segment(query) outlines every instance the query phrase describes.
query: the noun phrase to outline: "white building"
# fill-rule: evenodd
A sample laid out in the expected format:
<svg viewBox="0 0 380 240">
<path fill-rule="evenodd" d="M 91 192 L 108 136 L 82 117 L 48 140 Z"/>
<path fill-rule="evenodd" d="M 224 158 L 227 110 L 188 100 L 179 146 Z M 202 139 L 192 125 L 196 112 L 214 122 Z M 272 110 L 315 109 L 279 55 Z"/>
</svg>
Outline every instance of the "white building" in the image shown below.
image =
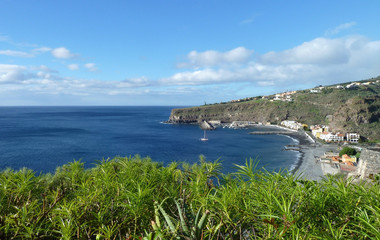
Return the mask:
<svg viewBox="0 0 380 240">
<path fill-rule="evenodd" d="M 359 139 L 360 139 L 360 135 L 357 133 L 347 133 L 346 136 L 347 141 L 351 143 L 358 143 Z"/>
<path fill-rule="evenodd" d="M 291 95 L 295 93 L 295 91 L 291 92 L 288 92 L 275 94 L 275 97 L 272 99 L 275 101 L 286 101 L 291 102 L 293 100 L 291 96 Z"/>
<path fill-rule="evenodd" d="M 285 120 L 281 122 L 281 126 L 282 125 L 291 129 L 298 130 L 302 128 L 303 126 L 302 124 L 295 121 Z"/>
<path fill-rule="evenodd" d="M 320 134 L 320 138 L 325 141 L 328 142 L 340 142 L 344 140 L 344 135 L 340 133 L 336 133 L 336 134 L 329 132 L 324 132 Z"/>
<path fill-rule="evenodd" d="M 310 130 L 312 131 L 312 135 L 318 138 L 320 137 L 320 136 L 323 132 L 323 128 L 317 128 Z"/>
<path fill-rule="evenodd" d="M 312 89 L 311 88 L 310 93 L 320 93 L 320 90 L 318 89 Z"/>
<path fill-rule="evenodd" d="M 311 131 L 313 136 L 317 137 L 315 138 L 320 138 L 322 133 L 326 132 L 327 134 L 329 131 L 329 127 L 325 125 L 312 125 L 314 126 L 310 126 Z"/>
<path fill-rule="evenodd" d="M 272 100 L 282 100 L 281 95 L 280 94 L 276 94 L 274 99 Z"/>
</svg>

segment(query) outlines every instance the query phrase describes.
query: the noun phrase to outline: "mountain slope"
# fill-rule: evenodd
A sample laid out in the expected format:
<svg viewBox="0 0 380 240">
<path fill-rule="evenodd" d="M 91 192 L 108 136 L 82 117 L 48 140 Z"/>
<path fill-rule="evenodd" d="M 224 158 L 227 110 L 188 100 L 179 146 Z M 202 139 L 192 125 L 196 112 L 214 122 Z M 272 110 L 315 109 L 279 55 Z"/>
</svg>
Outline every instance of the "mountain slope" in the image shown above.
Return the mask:
<svg viewBox="0 0 380 240">
<path fill-rule="evenodd" d="M 333 131 L 348 132 L 359 132 L 361 135 L 370 140 L 380 140 L 380 81 L 380 77 L 358 82 L 356 86 L 348 89 L 349 83 L 339 85 L 328 86 L 321 88 L 320 92 L 313 93 L 309 90 L 298 91 L 290 96 L 294 100 L 290 102 L 284 101 L 273 101 L 274 95 L 269 96 L 252 98 L 238 102 L 230 102 L 189 108 L 177 109 L 173 109 L 169 121 L 173 123 L 195 123 L 204 120 L 219 120 L 223 122 L 242 121 L 251 121 L 264 123 L 269 122 L 277 124 L 284 120 L 293 120 L 310 125 L 319 124 L 328 124 Z"/>
</svg>

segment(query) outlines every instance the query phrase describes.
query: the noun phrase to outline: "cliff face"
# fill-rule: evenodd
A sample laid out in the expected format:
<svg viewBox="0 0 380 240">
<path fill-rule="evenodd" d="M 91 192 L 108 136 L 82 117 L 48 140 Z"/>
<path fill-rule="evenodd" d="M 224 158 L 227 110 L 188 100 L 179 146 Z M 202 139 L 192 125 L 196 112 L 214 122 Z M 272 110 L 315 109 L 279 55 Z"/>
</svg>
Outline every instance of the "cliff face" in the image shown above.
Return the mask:
<svg viewBox="0 0 380 240">
<path fill-rule="evenodd" d="M 219 120 L 223 122 L 242 121 L 251 121 L 264 123 L 269 122 L 277 124 L 284 120 L 295 120 L 309 125 L 320 124 L 327 124 L 331 127 L 333 131 L 348 132 L 358 132 L 363 136 L 371 140 L 380 140 L 380 83 L 369 86 L 362 86 L 355 89 L 338 89 L 333 87 L 327 88 L 319 93 L 310 93 L 310 91 L 299 91 L 292 96 L 293 102 L 272 101 L 259 98 L 252 100 L 243 102 L 218 104 L 181 109 L 173 109 L 169 121 L 173 123 L 195 123 L 204 120 Z"/>
<path fill-rule="evenodd" d="M 380 98 L 364 98 L 356 97 L 346 101 L 334 114 L 333 120 L 330 124 L 331 128 L 337 131 L 346 132 L 353 132 L 358 131 L 362 136 L 367 137 L 372 140 L 380 140 Z"/>
<path fill-rule="evenodd" d="M 192 123 L 199 122 L 203 120 L 219 120 L 223 122 L 242 121 L 269 122 L 275 122 L 280 121 L 288 116 L 288 111 L 286 108 L 280 107 L 281 104 L 278 105 L 271 102 L 267 102 L 255 102 L 243 104 L 225 104 L 206 106 L 197 107 L 184 109 L 173 109 L 169 121 L 176 123 Z"/>
</svg>

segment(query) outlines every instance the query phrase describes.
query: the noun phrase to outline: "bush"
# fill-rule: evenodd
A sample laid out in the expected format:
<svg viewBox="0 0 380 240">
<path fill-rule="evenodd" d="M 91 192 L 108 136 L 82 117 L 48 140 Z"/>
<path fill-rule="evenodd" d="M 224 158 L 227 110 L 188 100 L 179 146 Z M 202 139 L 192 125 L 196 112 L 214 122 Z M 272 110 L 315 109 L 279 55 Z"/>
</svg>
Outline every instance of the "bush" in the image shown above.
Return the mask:
<svg viewBox="0 0 380 240">
<path fill-rule="evenodd" d="M 157 240 L 170 239 L 380 239 L 380 184 L 354 183 L 349 179 L 331 176 L 317 182 L 302 179 L 299 174 L 293 174 L 286 171 L 276 172 L 269 172 L 264 169 L 256 169 L 258 163 L 252 160 L 241 166 L 236 165 L 236 172 L 228 175 L 221 174 L 221 162 L 207 162 L 201 156 L 199 163 L 193 164 L 174 162 L 165 167 L 149 158 L 134 157 L 126 158 L 118 157 L 112 160 L 101 160 L 93 169 L 84 169 L 81 161 L 75 161 L 58 168 L 55 174 L 36 174 L 27 168 L 16 172 L 10 169 L 0 172 L 0 239 L 153 239 Z"/>
<path fill-rule="evenodd" d="M 345 154 L 350 155 L 348 156 L 356 155 L 357 152 L 356 151 L 354 148 L 346 147 L 345 147 L 340 151 L 339 155 L 340 157 L 344 155 Z"/>
</svg>

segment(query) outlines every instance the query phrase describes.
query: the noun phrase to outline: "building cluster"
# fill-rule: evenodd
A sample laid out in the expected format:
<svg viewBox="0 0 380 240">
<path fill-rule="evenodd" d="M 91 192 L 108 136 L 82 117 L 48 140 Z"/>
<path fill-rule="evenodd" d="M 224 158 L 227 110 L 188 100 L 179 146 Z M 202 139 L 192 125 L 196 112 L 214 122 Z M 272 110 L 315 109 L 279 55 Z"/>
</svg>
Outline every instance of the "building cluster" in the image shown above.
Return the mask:
<svg viewBox="0 0 380 240">
<path fill-rule="evenodd" d="M 309 127 L 313 136 L 326 142 L 343 142 L 345 141 L 351 143 L 358 143 L 360 138 L 360 134 L 358 133 L 347 133 L 344 135 L 343 133 L 337 132 L 335 133 L 331 132 L 329 126 L 323 125 L 314 125 Z M 300 123 L 296 121 L 289 120 L 285 120 L 281 122 L 281 125 L 290 129 L 297 130 L 304 129 L 308 127 L 308 125 Z"/>
<path fill-rule="evenodd" d="M 275 97 L 270 101 L 285 101 L 289 102 L 293 101 L 292 96 L 292 95 L 296 93 L 296 91 L 289 91 L 287 92 L 275 94 Z"/>
<path fill-rule="evenodd" d="M 332 86 L 325 86 L 319 85 L 313 88 L 308 90 L 311 93 L 320 93 L 325 89 L 330 89 L 334 88 L 339 89 L 348 89 L 355 88 L 359 86 L 366 86 L 374 84 L 379 84 L 380 80 L 375 80 L 377 81 L 372 80 L 374 81 L 360 82 L 353 82 L 349 84 L 346 85 L 344 84 Z M 272 101 L 280 101 L 289 102 L 293 101 L 292 96 L 294 94 L 298 92 L 296 91 L 286 91 L 288 92 L 278 93 L 274 95 L 265 96 L 261 96 L 261 99 L 264 99 Z M 250 100 L 248 98 L 246 99 L 233 100 L 232 102 L 237 102 Z"/>
<path fill-rule="evenodd" d="M 358 160 L 356 156 L 350 156 L 346 154 L 339 156 L 339 153 L 327 152 L 320 158 L 321 163 L 339 164 L 343 164 L 352 166 L 356 166 Z"/>
<path fill-rule="evenodd" d="M 231 103 L 243 102 L 253 100 L 257 98 L 254 97 L 249 97 L 245 98 L 236 100 L 231 100 Z"/>
<path fill-rule="evenodd" d="M 346 141 L 352 143 L 358 143 L 361 136 L 357 133 L 346 133 L 346 135 L 343 134 L 339 132 L 336 133 L 330 132 L 329 127 L 324 125 L 315 125 L 310 127 L 313 136 L 327 142 L 341 142 Z"/>
<path fill-rule="evenodd" d="M 328 87 L 326 88 L 348 89 L 350 89 L 357 88 L 359 86 L 366 86 L 374 84 L 376 84 L 380 83 L 380 80 L 376 80 L 378 81 L 359 82 L 353 82 L 349 84 L 345 85 L 339 85 Z M 311 94 L 312 93 L 320 93 L 325 87 L 321 86 L 318 86 L 309 90 Z"/>
<path fill-rule="evenodd" d="M 365 86 L 372 85 L 370 84 L 375 84 L 380 82 L 380 80 L 375 81 L 377 82 L 373 81 L 363 82 L 354 82 L 347 85 L 346 86 L 347 89 L 350 89 L 355 88 L 362 85 Z"/>
<path fill-rule="evenodd" d="M 312 89 L 310 89 L 310 93 L 320 93 L 322 89 L 323 91 L 324 87 L 323 86 L 319 86 L 317 87 L 316 87 Z"/>
<path fill-rule="evenodd" d="M 281 126 L 282 125 L 288 128 L 295 130 L 303 129 L 305 125 L 306 124 L 302 124 L 296 121 L 286 120 L 285 120 L 281 122 Z"/>
</svg>

